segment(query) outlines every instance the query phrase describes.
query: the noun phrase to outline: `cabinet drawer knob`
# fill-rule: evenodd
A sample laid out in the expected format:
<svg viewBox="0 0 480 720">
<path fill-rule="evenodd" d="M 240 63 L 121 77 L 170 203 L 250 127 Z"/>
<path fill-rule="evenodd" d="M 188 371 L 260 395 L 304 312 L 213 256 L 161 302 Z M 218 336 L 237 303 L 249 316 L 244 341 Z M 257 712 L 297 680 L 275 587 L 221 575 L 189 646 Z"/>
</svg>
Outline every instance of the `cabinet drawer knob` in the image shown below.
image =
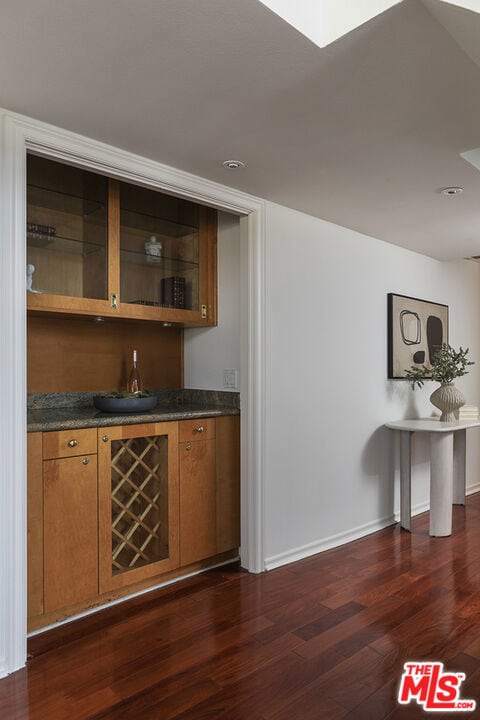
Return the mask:
<svg viewBox="0 0 480 720">
<path fill-rule="evenodd" d="M 107 441 L 108 443 L 108 439 L 109 439 L 107 435 L 103 435 L 105 436 L 102 436 L 102 441 L 106 443 Z"/>
<path fill-rule="evenodd" d="M 186 451 L 190 451 L 191 449 L 191 444 L 189 443 L 187 444 L 186 445 Z"/>
<path fill-rule="evenodd" d="M 68 446 L 72 448 L 77 446 L 78 443 L 77 440 L 73 439 L 68 442 Z"/>
<path fill-rule="evenodd" d="M 88 458 L 84 458 L 82 461 L 82 462 L 84 465 L 88 465 L 89 464 L 89 460 Z"/>
<path fill-rule="evenodd" d="M 197 427 L 196 426 L 195 431 L 199 433 L 203 433 L 205 428 L 203 427 L 205 426 L 201 425 Z"/>
</svg>

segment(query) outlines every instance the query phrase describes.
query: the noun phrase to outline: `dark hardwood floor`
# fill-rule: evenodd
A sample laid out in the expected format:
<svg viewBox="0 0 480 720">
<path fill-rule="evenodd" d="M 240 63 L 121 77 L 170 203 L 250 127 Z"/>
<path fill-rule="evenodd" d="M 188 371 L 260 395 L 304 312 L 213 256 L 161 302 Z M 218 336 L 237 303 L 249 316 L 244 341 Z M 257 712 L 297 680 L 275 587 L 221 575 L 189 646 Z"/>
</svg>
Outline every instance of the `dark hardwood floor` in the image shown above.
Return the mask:
<svg viewBox="0 0 480 720">
<path fill-rule="evenodd" d="M 236 566 L 214 570 L 30 639 L 28 667 L 0 681 L 0 716 L 1 720 L 311 720 L 404 720 L 429 716 L 415 703 L 400 707 L 396 698 L 404 661 L 426 659 L 443 661 L 447 670 L 467 673 L 460 696 L 480 701 L 480 493 L 467 498 L 467 508 L 454 507 L 454 534 L 447 538 L 429 538 L 427 513 L 414 519 L 412 535 L 395 526 L 342 547 L 259 576 L 246 574 Z M 478 716 L 480 709 L 473 713 L 454 713 L 456 718 Z M 435 717 L 446 718 L 448 713 L 433 713 Z"/>
</svg>

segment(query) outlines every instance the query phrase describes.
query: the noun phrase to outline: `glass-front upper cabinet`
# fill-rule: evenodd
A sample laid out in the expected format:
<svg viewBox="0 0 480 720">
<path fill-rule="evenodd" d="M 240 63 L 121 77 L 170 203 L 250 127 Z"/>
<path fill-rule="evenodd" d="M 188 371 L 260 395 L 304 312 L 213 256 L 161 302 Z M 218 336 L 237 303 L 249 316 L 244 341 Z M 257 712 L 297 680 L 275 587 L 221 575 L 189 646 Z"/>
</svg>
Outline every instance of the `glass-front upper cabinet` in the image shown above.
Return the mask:
<svg viewBox="0 0 480 720">
<path fill-rule="evenodd" d="M 32 310 L 113 316 L 185 324 L 216 324 L 216 211 L 189 201 L 146 188 L 116 180 L 39 156 L 27 155 L 27 307 Z"/>
<path fill-rule="evenodd" d="M 27 253 L 26 284 L 31 294 L 41 294 L 108 301 L 108 243 L 107 220 L 108 186 L 107 178 L 78 168 L 66 165 L 41 157 L 27 155 L 27 226 L 26 231 Z"/>
<path fill-rule="evenodd" d="M 130 313 L 143 316 L 154 308 L 161 308 L 175 320 L 178 312 L 192 321 L 207 318 L 210 302 L 208 288 L 208 277 L 204 270 L 209 265 L 208 248 L 213 238 L 209 236 L 209 215 L 212 211 L 191 202 L 127 183 L 120 183 L 119 189 L 120 209 L 120 296 L 122 304 L 130 304 Z"/>
</svg>

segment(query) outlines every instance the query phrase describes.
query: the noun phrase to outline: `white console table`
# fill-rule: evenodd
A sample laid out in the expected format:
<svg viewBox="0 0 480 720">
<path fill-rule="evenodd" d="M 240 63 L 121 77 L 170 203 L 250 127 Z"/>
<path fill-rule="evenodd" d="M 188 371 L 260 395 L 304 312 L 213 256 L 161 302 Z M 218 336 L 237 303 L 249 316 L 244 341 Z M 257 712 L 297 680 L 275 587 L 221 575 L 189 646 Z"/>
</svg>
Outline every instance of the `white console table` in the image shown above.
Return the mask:
<svg viewBox="0 0 480 720">
<path fill-rule="evenodd" d="M 428 433 L 430 440 L 430 522 L 429 535 L 434 536 L 451 536 L 452 526 L 452 504 L 465 504 L 466 471 L 466 429 L 480 426 L 480 420 L 452 423 L 442 422 L 438 419 L 429 419 L 407 420 L 386 423 L 386 427 L 399 432 L 400 438 L 400 516 L 401 528 L 411 531 L 411 437 L 414 432 Z"/>
</svg>

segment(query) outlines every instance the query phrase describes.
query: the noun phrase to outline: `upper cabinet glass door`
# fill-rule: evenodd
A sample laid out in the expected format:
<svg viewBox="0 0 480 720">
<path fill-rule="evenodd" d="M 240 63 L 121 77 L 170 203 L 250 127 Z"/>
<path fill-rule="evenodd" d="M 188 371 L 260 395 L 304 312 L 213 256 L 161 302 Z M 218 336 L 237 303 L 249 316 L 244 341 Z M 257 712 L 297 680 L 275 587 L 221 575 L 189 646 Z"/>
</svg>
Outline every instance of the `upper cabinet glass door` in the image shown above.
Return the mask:
<svg viewBox="0 0 480 720">
<path fill-rule="evenodd" d="M 27 308 L 32 311 L 115 317 L 189 325 L 215 325 L 217 316 L 216 285 L 217 218 L 215 210 L 147 188 L 140 187 L 40 156 L 27 154 Z"/>
<path fill-rule="evenodd" d="M 106 300 L 108 296 L 108 240 L 107 225 L 108 181 L 105 177 L 77 168 L 34 155 L 27 155 L 27 264 L 27 289 L 37 293 L 100 300 Z"/>
<path fill-rule="evenodd" d="M 199 311 L 200 302 L 200 208 L 196 204 L 151 190 L 127 184 L 120 183 L 120 292 L 121 302 L 136 305 L 160 307 L 181 310 Z"/>
</svg>

